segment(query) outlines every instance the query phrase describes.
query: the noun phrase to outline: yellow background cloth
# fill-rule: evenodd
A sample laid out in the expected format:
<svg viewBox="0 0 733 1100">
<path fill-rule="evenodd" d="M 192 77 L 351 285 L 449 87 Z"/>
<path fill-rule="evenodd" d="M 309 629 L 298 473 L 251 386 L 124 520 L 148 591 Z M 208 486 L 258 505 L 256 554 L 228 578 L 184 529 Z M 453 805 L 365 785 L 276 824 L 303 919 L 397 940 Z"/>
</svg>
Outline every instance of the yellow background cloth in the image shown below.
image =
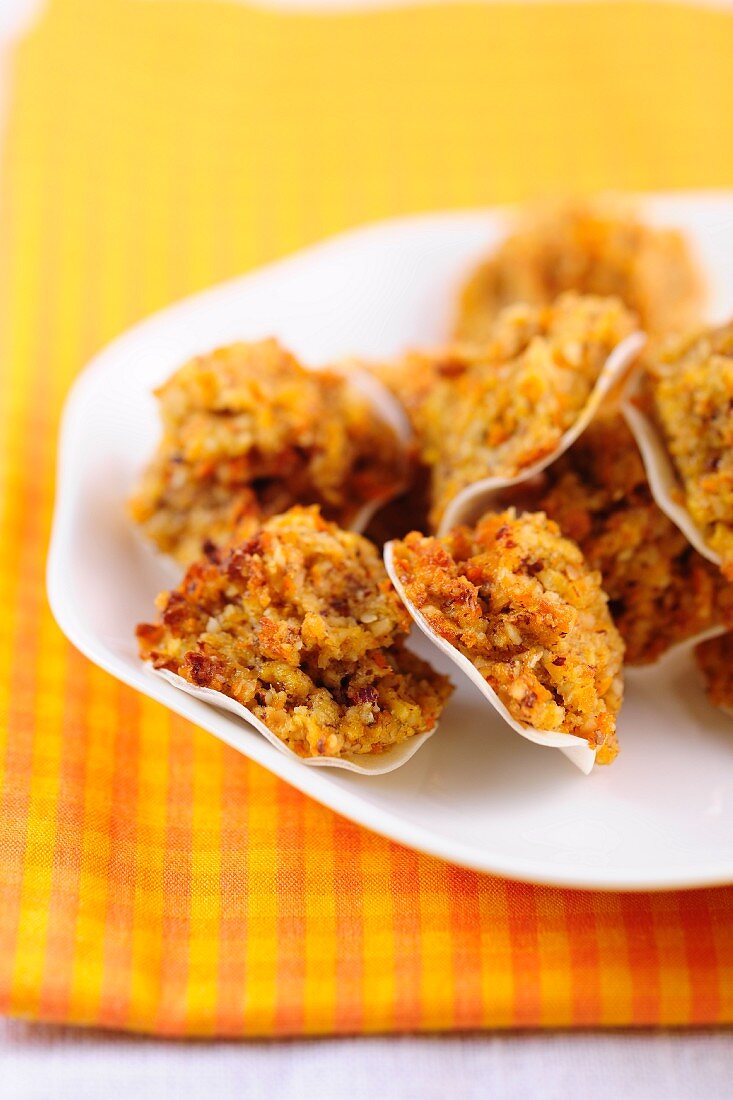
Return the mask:
<svg viewBox="0 0 733 1100">
<path fill-rule="evenodd" d="M 348 226 L 399 212 L 492 203 L 546 190 L 678 187 L 733 184 L 733 17 L 721 11 L 662 4 L 454 5 L 332 15 L 298 15 L 192 0 L 53 0 L 47 15 L 16 52 L 0 201 L 0 454 L 3 508 L 0 547 L 0 1010 L 33 1018 L 178 1034 L 261 1035 L 428 1028 L 711 1023 L 733 1020 L 733 889 L 636 896 L 593 894 L 521 886 L 448 866 L 370 835 L 301 796 L 221 744 L 113 681 L 79 656 L 58 632 L 44 600 L 43 571 L 54 488 L 54 451 L 60 406 L 74 376 L 101 344 L 156 307 Z"/>
</svg>

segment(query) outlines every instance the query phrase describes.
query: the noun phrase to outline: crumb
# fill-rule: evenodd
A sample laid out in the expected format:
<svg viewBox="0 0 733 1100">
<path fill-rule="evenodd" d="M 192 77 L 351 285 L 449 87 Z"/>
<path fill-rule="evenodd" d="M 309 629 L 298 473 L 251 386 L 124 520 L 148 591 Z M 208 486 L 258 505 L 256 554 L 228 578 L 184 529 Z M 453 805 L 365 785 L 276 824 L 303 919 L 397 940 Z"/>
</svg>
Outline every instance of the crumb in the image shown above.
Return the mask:
<svg viewBox="0 0 733 1100">
<path fill-rule="evenodd" d="M 448 680 L 403 647 L 411 620 L 390 583 L 375 547 L 364 538 L 323 519 L 317 507 L 295 507 L 284 514 L 270 519 L 250 538 L 218 549 L 191 565 L 178 588 L 158 596 L 159 620 L 136 628 L 142 658 L 158 669 L 168 669 L 194 684 L 223 692 L 252 711 L 267 727 L 300 756 L 374 754 L 434 727 L 451 691 Z"/>
<path fill-rule="evenodd" d="M 565 200 L 531 205 L 519 214 L 507 239 L 471 274 L 461 294 L 455 332 L 458 339 L 480 341 L 488 336 L 492 322 L 502 308 L 514 302 L 547 303 L 566 290 L 574 290 L 586 294 L 618 297 L 639 316 L 643 328 L 654 336 L 682 330 L 699 322 L 704 295 L 702 278 L 684 235 L 674 229 L 660 229 L 644 224 L 628 203 L 608 197 L 582 201 Z"/>
<path fill-rule="evenodd" d="M 450 642 L 474 664 L 515 719 L 526 726 L 577 735 L 597 749 L 597 762 L 610 763 L 617 754 L 616 717 L 621 704 L 623 643 L 612 621 L 598 574 L 588 568 L 578 547 L 560 534 L 558 526 L 541 513 L 517 515 L 511 508 L 503 513 L 486 515 L 473 530 L 462 526 L 443 538 L 425 537 L 415 531 L 393 546 L 395 568 L 408 597 L 439 636 Z"/>
<path fill-rule="evenodd" d="M 320 503 L 325 515 L 348 527 L 363 506 L 398 490 L 405 482 L 407 460 L 399 440 L 363 397 L 337 372 L 307 370 L 273 339 L 256 343 L 231 345 L 189 361 L 156 391 L 163 425 L 162 441 L 129 507 L 135 520 L 157 547 L 186 565 L 200 555 L 204 542 L 221 544 L 238 532 L 243 538 L 267 517 L 284 511 L 294 504 Z"/>
<path fill-rule="evenodd" d="M 707 545 L 721 557 L 723 573 L 733 580 L 733 322 L 722 327 L 692 334 L 683 339 L 668 341 L 655 359 L 648 364 L 642 401 L 646 400 L 666 442 L 670 456 L 679 476 L 690 516 L 700 530 Z"/>
</svg>

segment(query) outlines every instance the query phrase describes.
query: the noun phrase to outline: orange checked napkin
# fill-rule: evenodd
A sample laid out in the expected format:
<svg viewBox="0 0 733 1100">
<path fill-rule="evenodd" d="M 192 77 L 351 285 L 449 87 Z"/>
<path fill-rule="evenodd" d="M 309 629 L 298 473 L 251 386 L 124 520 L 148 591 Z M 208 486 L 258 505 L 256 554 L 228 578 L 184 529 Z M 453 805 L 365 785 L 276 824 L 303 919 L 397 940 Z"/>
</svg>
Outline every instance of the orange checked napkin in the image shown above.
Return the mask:
<svg viewBox="0 0 733 1100">
<path fill-rule="evenodd" d="M 411 210 L 489 204 L 544 190 L 733 184 L 733 14 L 673 4 L 466 5 L 307 15 L 196 0 L 51 0 L 41 23 L 16 49 L 0 169 L 0 459 L 2 507 L 0 550 L 0 1011 L 36 1019 L 178 1035 L 271 1035 L 389 1030 L 721 1023 L 733 1021 L 733 889 L 650 895 L 591 894 L 519 885 L 458 869 L 381 840 L 315 804 L 216 741 L 92 667 L 60 636 L 44 600 L 43 573 L 54 487 L 54 455 L 59 412 L 72 378 L 96 349 L 135 320 L 172 300 L 350 225 Z"/>
</svg>

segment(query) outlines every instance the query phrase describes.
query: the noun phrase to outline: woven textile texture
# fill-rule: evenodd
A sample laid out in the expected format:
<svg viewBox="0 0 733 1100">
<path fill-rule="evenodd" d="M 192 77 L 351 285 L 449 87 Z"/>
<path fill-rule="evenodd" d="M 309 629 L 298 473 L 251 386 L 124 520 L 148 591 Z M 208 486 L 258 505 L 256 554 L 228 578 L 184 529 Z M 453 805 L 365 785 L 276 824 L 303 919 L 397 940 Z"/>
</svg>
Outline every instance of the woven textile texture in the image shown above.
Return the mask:
<svg viewBox="0 0 733 1100">
<path fill-rule="evenodd" d="M 15 51 L 0 199 L 0 769 L 0 1012 L 32 1018 L 176 1035 L 273 1035 L 429 1029 L 716 1023 L 733 1021 L 733 889 L 651 895 L 591 894 L 518 885 L 451 867 L 381 840 L 316 805 L 221 744 L 113 681 L 71 649 L 52 621 L 44 596 L 43 574 L 54 488 L 54 455 L 60 406 L 75 375 L 97 349 L 135 320 L 176 298 L 352 225 L 391 214 L 517 199 L 538 191 L 607 187 L 652 188 L 733 184 L 733 16 L 722 11 L 663 4 L 460 5 L 325 15 L 298 15 L 199 0 L 52 0 L 42 21 Z"/>
</svg>

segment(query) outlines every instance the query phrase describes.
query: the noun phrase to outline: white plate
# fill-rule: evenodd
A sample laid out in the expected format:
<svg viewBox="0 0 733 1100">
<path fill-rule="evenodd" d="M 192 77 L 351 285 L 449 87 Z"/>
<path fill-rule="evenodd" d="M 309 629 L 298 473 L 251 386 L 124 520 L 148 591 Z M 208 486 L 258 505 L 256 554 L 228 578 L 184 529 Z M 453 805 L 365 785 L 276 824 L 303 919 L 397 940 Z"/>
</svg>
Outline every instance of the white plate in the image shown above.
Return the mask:
<svg viewBox="0 0 733 1100">
<path fill-rule="evenodd" d="M 125 517 L 123 503 L 159 431 L 151 389 L 189 356 L 230 340 L 276 334 L 306 360 L 316 363 L 350 354 L 378 357 L 442 339 L 448 330 L 452 299 L 460 277 L 500 231 L 497 213 L 469 212 L 407 218 L 357 230 L 172 307 L 131 330 L 100 354 L 78 379 L 69 398 L 62 425 L 56 512 L 48 570 L 49 597 L 60 627 L 83 653 L 115 676 L 202 726 L 307 794 L 348 817 L 399 842 L 467 866 L 520 879 L 579 887 L 645 889 L 681 887 L 733 882 L 733 723 L 707 704 L 689 654 L 675 653 L 652 670 L 630 671 L 619 730 L 622 752 L 616 763 L 585 777 L 561 756 L 518 738 L 469 683 L 461 681 L 436 735 L 400 771 L 374 778 L 307 768 L 286 757 L 234 717 L 214 709 L 152 676 L 138 661 L 133 635 L 134 624 L 151 616 L 153 596 L 171 579 L 164 565 L 140 543 Z M 690 229 L 712 280 L 712 314 L 717 320 L 733 307 L 733 193 L 657 198 L 650 212 Z M 436 653 L 434 663 L 455 676 L 456 668 Z M 415 647 L 425 655 L 425 643 L 416 638 Z"/>
</svg>

